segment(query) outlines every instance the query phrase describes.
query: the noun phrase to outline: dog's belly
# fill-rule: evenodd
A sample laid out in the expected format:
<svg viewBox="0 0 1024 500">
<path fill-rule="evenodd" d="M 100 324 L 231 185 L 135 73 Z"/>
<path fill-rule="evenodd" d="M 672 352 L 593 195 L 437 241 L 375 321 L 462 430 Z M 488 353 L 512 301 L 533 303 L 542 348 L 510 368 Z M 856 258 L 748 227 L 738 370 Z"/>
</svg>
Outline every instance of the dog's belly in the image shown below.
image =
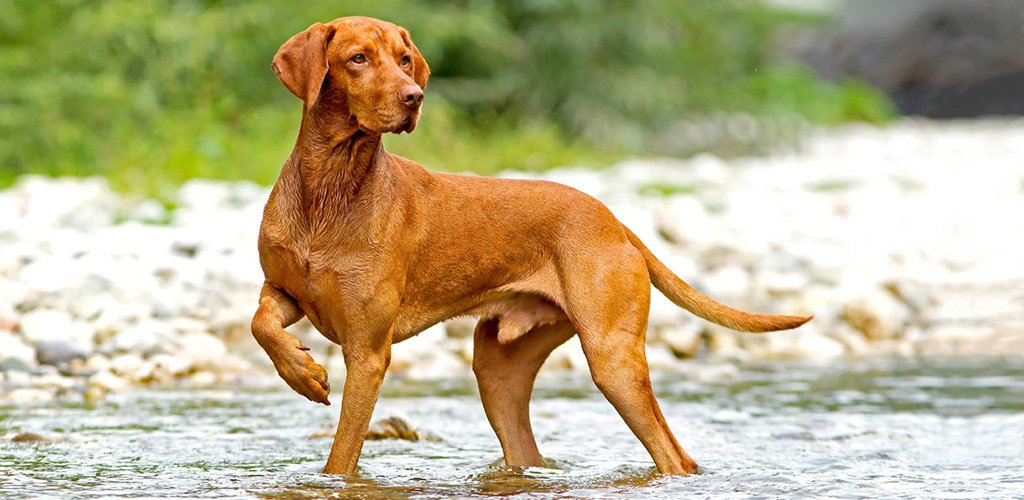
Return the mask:
<svg viewBox="0 0 1024 500">
<path fill-rule="evenodd" d="M 515 294 L 480 305 L 467 313 L 472 316 L 477 316 L 481 319 L 498 319 L 498 341 L 502 344 L 507 344 L 526 334 L 535 327 L 568 319 L 566 315 L 560 307 L 541 297 L 533 294 Z"/>
<path fill-rule="evenodd" d="M 410 284 L 405 289 L 393 332 L 393 342 L 397 343 L 412 337 L 435 324 L 456 317 L 478 317 L 482 319 L 497 319 L 499 323 L 499 341 L 507 344 L 538 326 L 568 319 L 562 306 L 565 300 L 562 293 L 560 279 L 551 260 L 538 262 L 532 261 L 522 267 L 531 270 L 527 274 L 511 272 L 507 269 L 499 269 L 488 274 L 497 275 L 521 274 L 511 281 L 497 281 L 489 283 L 486 288 L 452 287 L 450 280 L 442 287 L 436 287 L 435 282 L 414 274 Z M 517 259 L 506 259 L 506 265 L 515 264 Z M 477 285 L 477 281 L 469 281 L 466 285 Z M 473 258 L 465 262 L 476 262 Z"/>
<path fill-rule="evenodd" d="M 468 308 L 452 313 L 437 313 L 426 316 L 411 317 L 400 313 L 392 339 L 393 343 L 398 343 L 408 339 L 435 324 L 446 319 L 467 316 L 498 320 L 498 341 L 503 344 L 509 343 L 526 334 L 535 327 L 569 319 L 563 310 L 557 305 L 539 295 L 530 293 L 493 293 L 487 298 Z"/>
</svg>

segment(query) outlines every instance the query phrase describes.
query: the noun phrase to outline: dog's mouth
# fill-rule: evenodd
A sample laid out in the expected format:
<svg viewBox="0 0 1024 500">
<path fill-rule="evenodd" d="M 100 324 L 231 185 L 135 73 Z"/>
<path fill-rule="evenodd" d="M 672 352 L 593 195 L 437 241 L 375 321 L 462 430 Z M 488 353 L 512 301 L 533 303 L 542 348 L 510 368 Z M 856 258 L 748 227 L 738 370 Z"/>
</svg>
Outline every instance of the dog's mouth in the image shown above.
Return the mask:
<svg viewBox="0 0 1024 500">
<path fill-rule="evenodd" d="M 410 133 L 414 130 L 417 125 L 420 114 L 419 108 L 412 110 L 402 110 L 395 116 L 381 120 L 381 123 L 386 124 L 383 128 L 383 132 L 399 134 L 403 132 Z"/>
<path fill-rule="evenodd" d="M 419 111 L 407 113 L 406 117 L 390 119 L 379 119 L 377 126 L 372 126 L 360 120 L 354 115 L 349 118 L 349 125 L 354 126 L 364 133 L 371 135 L 389 133 L 399 134 L 403 132 L 410 133 L 415 129 L 418 123 L 419 115 Z"/>
<path fill-rule="evenodd" d="M 418 123 L 419 116 L 419 112 L 417 111 L 409 114 L 409 115 L 405 122 L 397 133 L 405 132 L 406 133 L 411 133 L 416 127 Z"/>
</svg>

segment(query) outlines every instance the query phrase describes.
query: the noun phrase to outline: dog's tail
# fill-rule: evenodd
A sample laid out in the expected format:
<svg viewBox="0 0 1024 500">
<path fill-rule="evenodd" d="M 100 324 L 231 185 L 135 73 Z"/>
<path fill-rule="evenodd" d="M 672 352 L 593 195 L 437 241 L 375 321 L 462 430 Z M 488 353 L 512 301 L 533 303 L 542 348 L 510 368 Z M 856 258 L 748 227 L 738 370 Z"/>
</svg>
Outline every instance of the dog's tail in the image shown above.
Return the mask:
<svg viewBox="0 0 1024 500">
<path fill-rule="evenodd" d="M 720 325 L 736 330 L 748 332 L 766 332 L 796 328 L 811 320 L 813 316 L 793 316 L 749 313 L 726 306 L 703 294 L 678 277 L 660 261 L 651 252 L 631 230 L 623 226 L 630 242 L 641 252 L 646 262 L 652 284 L 674 303 L 699 317 Z"/>
</svg>

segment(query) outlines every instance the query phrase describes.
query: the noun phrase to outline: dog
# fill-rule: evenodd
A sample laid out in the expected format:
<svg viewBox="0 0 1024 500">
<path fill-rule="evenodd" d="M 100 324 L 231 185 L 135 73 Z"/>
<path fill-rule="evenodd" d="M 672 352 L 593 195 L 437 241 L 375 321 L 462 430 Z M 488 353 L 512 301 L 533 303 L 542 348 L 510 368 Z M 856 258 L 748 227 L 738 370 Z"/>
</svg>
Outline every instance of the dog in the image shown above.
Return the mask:
<svg viewBox="0 0 1024 500">
<path fill-rule="evenodd" d="M 390 358 L 391 346 L 451 317 L 477 315 L 472 365 L 487 418 L 499 440 L 507 466 L 538 466 L 542 464 L 529 420 L 529 402 L 536 374 L 553 349 L 578 334 L 594 382 L 646 448 L 661 474 L 690 474 L 698 465 L 675 440 L 653 394 L 645 352 L 645 336 L 652 284 L 676 304 L 702 318 L 736 330 L 762 332 L 796 328 L 812 318 L 748 313 L 717 303 L 677 277 L 599 201 L 567 186 L 543 181 L 509 180 L 429 172 L 411 160 L 386 153 L 381 135 L 415 130 L 431 70 L 405 28 L 367 17 L 343 17 L 325 24 L 317 23 L 283 43 L 271 64 L 281 83 L 304 103 L 298 137 L 266 204 L 258 241 L 260 261 L 265 277 L 251 331 L 289 387 L 312 401 L 329 405 L 327 372 L 307 354 L 308 348 L 285 329 L 305 316 L 327 338 L 341 347 L 347 372 L 339 422 L 324 474 L 353 473 Z"/>
</svg>

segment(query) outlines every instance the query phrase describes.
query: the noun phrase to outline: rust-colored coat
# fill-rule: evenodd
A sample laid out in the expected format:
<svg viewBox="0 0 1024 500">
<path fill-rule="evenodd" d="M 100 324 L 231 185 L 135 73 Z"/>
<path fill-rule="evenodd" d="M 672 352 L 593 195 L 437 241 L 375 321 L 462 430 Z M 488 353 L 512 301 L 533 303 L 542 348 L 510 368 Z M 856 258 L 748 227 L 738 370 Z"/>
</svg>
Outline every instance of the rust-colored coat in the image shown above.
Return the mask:
<svg viewBox="0 0 1024 500">
<path fill-rule="evenodd" d="M 289 39 L 275 56 L 273 68 L 284 85 L 305 103 L 298 138 L 267 203 L 258 243 L 265 281 L 251 330 L 289 386 L 312 401 L 329 404 L 326 372 L 284 328 L 306 316 L 324 336 L 342 347 L 347 371 L 340 421 L 325 473 L 351 473 L 355 468 L 393 345 L 453 316 L 478 315 L 473 364 L 486 414 L 500 441 L 507 465 L 540 465 L 540 458 L 530 425 L 528 408 L 535 375 L 552 349 L 578 334 L 595 382 L 650 453 L 662 473 L 692 473 L 697 466 L 673 438 L 651 389 L 644 349 L 651 283 L 677 304 L 703 318 L 739 330 L 760 332 L 798 327 L 810 318 L 751 314 L 726 307 L 699 293 L 673 274 L 596 199 L 568 187 L 550 182 L 510 180 L 432 173 L 411 161 L 383 151 L 381 134 L 415 129 L 430 69 L 405 30 L 390 23 L 358 16 L 315 25 Z"/>
</svg>

